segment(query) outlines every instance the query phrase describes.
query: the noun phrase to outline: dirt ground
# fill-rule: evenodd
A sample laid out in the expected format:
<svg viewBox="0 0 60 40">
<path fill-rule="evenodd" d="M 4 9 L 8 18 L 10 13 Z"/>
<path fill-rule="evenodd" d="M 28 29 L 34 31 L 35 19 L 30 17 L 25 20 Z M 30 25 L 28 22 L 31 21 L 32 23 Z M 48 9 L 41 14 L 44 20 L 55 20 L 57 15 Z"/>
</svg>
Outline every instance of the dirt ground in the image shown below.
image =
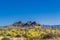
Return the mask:
<svg viewBox="0 0 60 40">
<path fill-rule="evenodd" d="M 12 40 L 29 40 L 29 39 L 21 37 L 22 38 L 9 38 Z M 38 39 L 41 40 L 60 40 L 60 37 L 56 38 L 50 39 Z M 0 40 L 2 40 L 3 37 L 0 37 Z M 35 40 L 34 38 L 33 40 Z"/>
</svg>

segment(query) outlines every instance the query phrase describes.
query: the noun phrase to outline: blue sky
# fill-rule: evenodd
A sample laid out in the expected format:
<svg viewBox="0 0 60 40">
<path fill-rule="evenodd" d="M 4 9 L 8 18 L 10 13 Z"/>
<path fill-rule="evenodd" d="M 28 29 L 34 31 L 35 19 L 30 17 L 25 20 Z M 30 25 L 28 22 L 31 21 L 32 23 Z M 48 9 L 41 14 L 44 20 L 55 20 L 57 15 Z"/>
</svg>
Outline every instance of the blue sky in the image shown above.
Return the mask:
<svg viewBox="0 0 60 40">
<path fill-rule="evenodd" d="M 13 23 L 17 21 L 24 21 L 22 22 L 31 21 L 36 21 L 41 24 L 43 24 L 47 25 L 45 24 L 50 25 L 59 25 L 60 23 L 60 0 L 0 0 L 0 26 L 8 25 Z"/>
</svg>

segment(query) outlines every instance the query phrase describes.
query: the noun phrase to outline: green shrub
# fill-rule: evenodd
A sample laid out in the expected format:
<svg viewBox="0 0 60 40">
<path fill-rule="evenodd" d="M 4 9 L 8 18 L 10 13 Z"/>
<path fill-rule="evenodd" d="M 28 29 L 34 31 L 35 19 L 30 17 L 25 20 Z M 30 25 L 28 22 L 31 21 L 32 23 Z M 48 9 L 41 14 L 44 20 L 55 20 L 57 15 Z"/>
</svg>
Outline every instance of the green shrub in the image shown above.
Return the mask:
<svg viewBox="0 0 60 40">
<path fill-rule="evenodd" d="M 22 37 L 20 35 L 16 35 L 16 37 Z"/>
<path fill-rule="evenodd" d="M 10 40 L 10 38 L 2 38 L 2 40 Z"/>
<path fill-rule="evenodd" d="M 45 34 L 44 35 L 45 32 L 33 29 L 30 29 L 26 32 L 25 37 L 30 38 L 43 38 Z"/>
</svg>

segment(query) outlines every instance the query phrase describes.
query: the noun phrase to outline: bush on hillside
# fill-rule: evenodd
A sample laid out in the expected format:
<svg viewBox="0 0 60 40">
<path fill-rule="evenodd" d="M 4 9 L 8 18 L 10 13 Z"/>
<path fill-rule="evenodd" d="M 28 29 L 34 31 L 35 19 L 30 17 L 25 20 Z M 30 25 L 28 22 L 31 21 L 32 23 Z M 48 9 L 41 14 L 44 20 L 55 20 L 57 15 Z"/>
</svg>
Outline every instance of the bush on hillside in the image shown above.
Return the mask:
<svg viewBox="0 0 60 40">
<path fill-rule="evenodd" d="M 10 38 L 2 38 L 2 40 L 10 40 Z"/>
<path fill-rule="evenodd" d="M 43 38 L 44 36 L 44 32 L 39 32 L 39 30 L 31 29 L 29 29 L 26 33 L 26 37 L 29 38 Z"/>
</svg>

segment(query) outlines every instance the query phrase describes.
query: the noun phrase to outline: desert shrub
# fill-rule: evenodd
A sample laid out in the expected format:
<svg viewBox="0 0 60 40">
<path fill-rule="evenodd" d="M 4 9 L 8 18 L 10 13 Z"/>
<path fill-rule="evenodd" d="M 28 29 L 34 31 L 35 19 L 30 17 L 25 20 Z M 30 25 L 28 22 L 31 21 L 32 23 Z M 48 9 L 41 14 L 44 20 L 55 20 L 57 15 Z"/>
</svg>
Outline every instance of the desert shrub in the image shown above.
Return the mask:
<svg viewBox="0 0 60 40">
<path fill-rule="evenodd" d="M 42 28 L 42 26 L 35 26 L 35 28 L 36 28 L 39 29 L 37 28 Z"/>
<path fill-rule="evenodd" d="M 7 36 L 11 36 L 14 37 L 18 34 L 16 34 L 16 30 L 11 30 L 7 32 Z"/>
<path fill-rule="evenodd" d="M 47 34 L 45 35 L 44 35 L 43 39 L 48 39 L 53 37 L 53 35 L 51 34 Z"/>
<path fill-rule="evenodd" d="M 20 35 L 16 35 L 16 37 L 22 37 Z"/>
<path fill-rule="evenodd" d="M 10 38 L 2 38 L 2 40 L 10 40 Z"/>
<path fill-rule="evenodd" d="M 53 31 L 49 29 L 46 29 L 47 34 L 48 33 L 51 33 Z"/>
<path fill-rule="evenodd" d="M 44 32 L 42 30 L 41 32 L 38 30 L 33 29 L 29 29 L 26 33 L 26 37 L 31 38 L 43 38 L 44 36 Z"/>
<path fill-rule="evenodd" d="M 7 34 L 7 36 L 12 36 L 9 34 Z"/>
</svg>

